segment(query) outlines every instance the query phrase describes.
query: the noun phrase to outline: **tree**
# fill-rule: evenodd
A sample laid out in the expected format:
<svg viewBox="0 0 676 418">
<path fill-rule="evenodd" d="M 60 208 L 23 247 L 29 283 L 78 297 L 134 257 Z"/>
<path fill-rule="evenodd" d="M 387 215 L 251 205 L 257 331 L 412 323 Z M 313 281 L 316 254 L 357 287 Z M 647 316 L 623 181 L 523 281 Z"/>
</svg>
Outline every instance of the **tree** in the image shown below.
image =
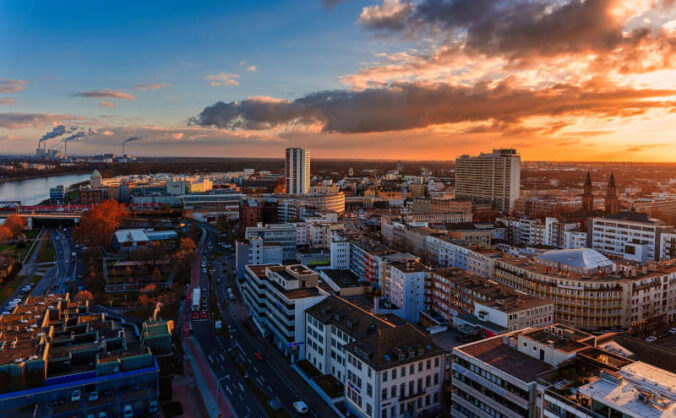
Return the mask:
<svg viewBox="0 0 676 418">
<path fill-rule="evenodd" d="M 26 225 L 26 220 L 22 217 L 17 214 L 11 214 L 5 221 L 4 226 L 10 229 L 13 237 L 19 234 L 25 229 Z"/>
<path fill-rule="evenodd" d="M 74 238 L 76 242 L 89 246 L 102 247 L 109 247 L 112 241 L 112 235 L 115 230 L 119 228 L 120 223 L 127 215 L 126 207 L 113 200 L 107 200 L 83 214 L 80 220 L 79 226 L 75 229 Z"/>
<path fill-rule="evenodd" d="M 75 296 L 75 300 L 79 303 L 91 302 L 94 298 L 93 294 L 87 290 L 80 290 Z"/>
<path fill-rule="evenodd" d="M 157 290 L 157 286 L 154 284 L 148 284 L 141 289 L 141 293 L 152 293 L 156 291 Z"/>
<path fill-rule="evenodd" d="M 0 225 L 0 241 L 3 241 L 10 240 L 13 236 L 11 229 L 4 225 Z"/>
</svg>

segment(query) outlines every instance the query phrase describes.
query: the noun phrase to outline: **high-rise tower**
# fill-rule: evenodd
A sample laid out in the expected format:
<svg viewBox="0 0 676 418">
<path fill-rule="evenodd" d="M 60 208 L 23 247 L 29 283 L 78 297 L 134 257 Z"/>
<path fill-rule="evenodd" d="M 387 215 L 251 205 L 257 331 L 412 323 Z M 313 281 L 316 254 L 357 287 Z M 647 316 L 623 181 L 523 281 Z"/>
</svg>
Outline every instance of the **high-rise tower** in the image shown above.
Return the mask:
<svg viewBox="0 0 676 418">
<path fill-rule="evenodd" d="M 306 194 L 309 192 L 310 184 L 310 152 L 308 149 L 300 148 L 287 148 L 286 151 L 285 168 L 286 186 L 286 193 L 291 194 Z"/>
</svg>

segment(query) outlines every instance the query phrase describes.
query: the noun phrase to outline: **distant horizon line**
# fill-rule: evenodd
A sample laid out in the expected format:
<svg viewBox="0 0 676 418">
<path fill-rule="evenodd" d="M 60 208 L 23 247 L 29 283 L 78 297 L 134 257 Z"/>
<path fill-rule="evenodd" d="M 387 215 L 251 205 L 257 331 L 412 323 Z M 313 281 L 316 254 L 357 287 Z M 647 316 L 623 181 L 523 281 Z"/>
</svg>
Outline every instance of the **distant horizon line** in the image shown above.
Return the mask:
<svg viewBox="0 0 676 418">
<path fill-rule="evenodd" d="M 591 160 L 587 161 L 583 160 L 527 160 L 522 158 L 521 161 L 531 163 L 567 163 L 590 164 L 666 164 L 664 165 L 676 164 L 676 160 L 672 161 L 642 161 L 620 160 Z M 136 158 L 175 159 L 196 159 L 227 160 L 279 160 L 284 161 L 285 157 L 254 157 L 250 156 L 232 157 L 198 156 L 164 156 L 142 155 L 131 155 L 131 157 Z M 451 159 L 441 159 L 437 160 L 431 159 L 400 159 L 378 158 L 337 158 L 311 157 L 311 160 L 330 161 L 352 161 L 375 162 L 433 162 L 437 163 L 450 162 L 455 162 L 455 158 Z M 34 154 L 18 153 L 14 154 L 8 153 L 0 154 L 0 159 L 6 157 L 25 157 L 30 158 L 35 156 Z M 94 154 L 74 154 L 73 157 L 90 157 L 107 154 L 112 154 L 117 157 L 123 155 L 112 152 L 105 152 Z M 473 153 L 468 155 L 474 156 Z"/>
</svg>

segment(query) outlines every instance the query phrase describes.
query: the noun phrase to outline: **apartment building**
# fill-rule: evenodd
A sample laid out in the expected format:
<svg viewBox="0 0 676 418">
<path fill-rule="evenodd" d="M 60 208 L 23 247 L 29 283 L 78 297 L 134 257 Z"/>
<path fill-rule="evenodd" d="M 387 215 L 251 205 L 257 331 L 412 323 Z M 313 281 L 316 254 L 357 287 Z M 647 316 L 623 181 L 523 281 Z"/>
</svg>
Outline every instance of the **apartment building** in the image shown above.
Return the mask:
<svg viewBox="0 0 676 418">
<path fill-rule="evenodd" d="M 674 233 L 674 228 L 657 220 L 649 218 L 646 214 L 627 211 L 621 211 L 614 215 L 610 215 L 600 218 L 593 218 L 590 233 L 591 247 L 605 253 L 620 256 L 628 260 L 644 263 L 650 260 L 660 260 L 660 237 L 662 233 Z"/>
<path fill-rule="evenodd" d="M 157 416 L 159 412 L 159 368 L 157 359 L 148 346 L 153 346 L 155 352 L 160 353 L 157 339 L 146 338 L 140 339 L 138 330 L 134 326 L 112 319 L 104 314 L 89 312 L 88 305 L 72 302 L 67 294 L 41 297 L 29 297 L 8 314 L 0 316 L 0 336 L 2 341 L 0 353 L 0 417 L 37 416 L 61 417 L 84 416 L 120 416 L 131 413 L 135 416 Z M 171 338 L 169 333 L 169 348 L 170 352 Z"/>
<path fill-rule="evenodd" d="M 397 315 L 410 322 L 414 323 L 418 323 L 420 319 L 420 312 L 425 309 L 425 283 L 431 269 L 427 266 L 418 262 L 395 262 L 387 265 L 385 284 L 385 294 L 389 302 L 396 307 L 395 310 Z"/>
<path fill-rule="evenodd" d="M 305 194 L 309 192 L 310 186 L 310 152 L 308 149 L 300 148 L 286 148 L 285 168 L 286 192 L 290 194 Z"/>
<path fill-rule="evenodd" d="M 416 197 L 413 201 L 411 211 L 415 214 L 449 213 L 472 213 L 472 201 L 466 201 L 446 199 L 436 199 L 432 198 Z"/>
<path fill-rule="evenodd" d="M 662 233 L 660 236 L 660 243 L 659 248 L 660 254 L 659 258 L 662 260 L 672 259 L 676 258 L 676 232 L 671 233 Z"/>
<path fill-rule="evenodd" d="M 244 279 L 245 269 L 247 265 L 281 264 L 283 260 L 283 248 L 280 244 L 265 243 L 262 238 L 258 237 L 240 241 L 236 241 L 235 246 L 235 262 L 237 277 L 239 279 Z"/>
<path fill-rule="evenodd" d="M 554 319 L 554 304 L 547 300 L 525 294 L 458 268 L 434 269 L 429 273 L 425 286 L 425 312 L 431 317 L 460 326 L 466 325 L 480 329 L 479 335 L 490 336 L 496 334 L 495 330 L 507 331 L 536 326 L 542 326 L 552 323 Z"/>
<path fill-rule="evenodd" d="M 239 287 L 245 304 L 254 323 L 263 336 L 270 338 L 275 346 L 292 362 L 305 358 L 306 345 L 305 326 L 305 311 L 326 298 L 326 293 L 320 291 L 317 286 L 319 275 L 308 267 L 297 265 L 264 265 L 256 266 L 250 265 L 245 267 L 246 275 Z"/>
<path fill-rule="evenodd" d="M 491 278 L 494 274 L 496 260 L 502 255 L 499 251 L 483 248 L 472 248 L 453 242 L 446 238 L 444 238 L 428 235 L 425 238 L 425 255 L 432 265 L 447 267 L 457 267 L 486 278 Z"/>
<path fill-rule="evenodd" d="M 593 249 L 550 250 L 534 258 L 518 257 L 505 254 L 495 262 L 495 280 L 516 290 L 555 302 L 555 321 L 585 329 L 627 328 L 653 319 L 665 318 L 670 321 L 676 312 L 676 266 L 672 263 L 661 263 L 653 262 L 643 266 L 615 263 Z"/>
<path fill-rule="evenodd" d="M 455 174 L 455 197 L 460 200 L 470 200 L 476 202 L 490 202 L 495 209 L 505 212 L 510 212 L 520 192 L 520 166 L 521 162 L 520 155 L 513 149 L 496 149 L 491 153 L 482 153 L 478 156 L 473 156 L 464 155 L 456 159 Z"/>
</svg>

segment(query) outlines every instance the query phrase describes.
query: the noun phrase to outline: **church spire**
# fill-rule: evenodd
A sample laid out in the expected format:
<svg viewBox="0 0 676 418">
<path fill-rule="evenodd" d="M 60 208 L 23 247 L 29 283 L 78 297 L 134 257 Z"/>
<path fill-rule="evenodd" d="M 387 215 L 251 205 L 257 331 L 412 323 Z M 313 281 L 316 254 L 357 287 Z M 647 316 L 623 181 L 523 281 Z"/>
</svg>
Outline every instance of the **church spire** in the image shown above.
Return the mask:
<svg viewBox="0 0 676 418">
<path fill-rule="evenodd" d="M 593 200 L 594 200 L 592 188 L 592 184 L 590 172 L 588 169 L 586 180 L 584 186 L 584 191 L 582 197 L 582 208 L 586 211 L 593 211 Z"/>
<path fill-rule="evenodd" d="M 608 183 L 607 190 L 605 198 L 605 210 L 610 214 L 616 214 L 619 209 L 619 200 L 617 196 L 616 184 L 615 181 L 614 174 L 611 170 L 611 172 Z"/>
</svg>

